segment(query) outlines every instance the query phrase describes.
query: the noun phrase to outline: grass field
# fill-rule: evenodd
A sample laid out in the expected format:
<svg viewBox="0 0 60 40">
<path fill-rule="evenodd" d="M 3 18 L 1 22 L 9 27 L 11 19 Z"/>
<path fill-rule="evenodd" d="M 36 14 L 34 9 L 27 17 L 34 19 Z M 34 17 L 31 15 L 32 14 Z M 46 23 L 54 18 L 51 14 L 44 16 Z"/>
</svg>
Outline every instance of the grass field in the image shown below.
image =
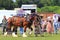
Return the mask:
<svg viewBox="0 0 60 40">
<path fill-rule="evenodd" d="M 2 28 L 0 28 L 0 40 L 60 40 L 60 30 L 59 33 L 57 35 L 55 34 L 52 35 L 47 33 L 44 33 L 44 37 L 41 37 L 39 34 L 38 37 L 35 37 L 34 33 L 31 35 L 25 38 L 20 35 L 20 33 L 18 33 L 18 37 L 12 37 L 11 35 L 5 36 L 2 35 Z"/>
<path fill-rule="evenodd" d="M 18 35 L 18 37 L 13 37 L 10 35 L 11 36 L 7 35 L 9 36 L 2 36 L 4 35 L 0 34 L 0 40 L 60 40 L 60 34 L 56 34 L 58 35 L 54 34 L 53 35 L 45 33 L 44 36 L 45 37 L 42 37 L 38 35 L 38 37 L 35 37 L 34 34 L 30 35 L 31 36 L 24 38 L 20 36 L 22 35 Z"/>
</svg>

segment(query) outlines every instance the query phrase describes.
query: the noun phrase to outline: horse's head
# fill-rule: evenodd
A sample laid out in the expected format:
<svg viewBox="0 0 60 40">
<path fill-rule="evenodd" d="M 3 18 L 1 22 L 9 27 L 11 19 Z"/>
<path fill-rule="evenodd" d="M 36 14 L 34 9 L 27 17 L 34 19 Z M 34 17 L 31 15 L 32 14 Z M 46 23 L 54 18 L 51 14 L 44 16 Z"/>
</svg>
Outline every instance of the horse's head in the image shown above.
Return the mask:
<svg viewBox="0 0 60 40">
<path fill-rule="evenodd" d="M 37 13 L 34 17 L 34 24 L 36 22 L 37 25 L 38 23 L 41 27 L 41 15 L 40 17 Z"/>
<path fill-rule="evenodd" d="M 36 14 L 31 14 L 30 16 L 30 20 L 34 21 L 36 17 Z"/>
<path fill-rule="evenodd" d="M 37 14 L 32 14 L 31 19 L 34 20 L 40 20 L 42 18 Z"/>
</svg>

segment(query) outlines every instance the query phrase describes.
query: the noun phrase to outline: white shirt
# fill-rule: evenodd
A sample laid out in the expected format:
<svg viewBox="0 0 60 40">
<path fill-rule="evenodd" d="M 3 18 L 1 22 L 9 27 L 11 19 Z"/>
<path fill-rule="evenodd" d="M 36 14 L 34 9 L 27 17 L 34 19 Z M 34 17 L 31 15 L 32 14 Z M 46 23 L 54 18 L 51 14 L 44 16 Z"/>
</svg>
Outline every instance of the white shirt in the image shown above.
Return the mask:
<svg viewBox="0 0 60 40">
<path fill-rule="evenodd" d="M 57 14 L 54 14 L 53 17 L 54 22 L 57 22 L 58 21 L 58 17 Z"/>
</svg>

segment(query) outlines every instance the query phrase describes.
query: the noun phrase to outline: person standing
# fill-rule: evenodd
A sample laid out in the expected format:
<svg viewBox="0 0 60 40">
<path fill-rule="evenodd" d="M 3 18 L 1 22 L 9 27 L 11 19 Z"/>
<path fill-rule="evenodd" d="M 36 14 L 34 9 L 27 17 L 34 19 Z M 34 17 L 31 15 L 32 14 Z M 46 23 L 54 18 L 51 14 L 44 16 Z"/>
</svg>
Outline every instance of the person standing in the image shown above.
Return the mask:
<svg viewBox="0 0 60 40">
<path fill-rule="evenodd" d="M 53 33 L 53 27 L 51 23 L 53 22 L 51 20 L 47 20 L 47 28 L 46 26 L 47 31 L 49 34 Z"/>
<path fill-rule="evenodd" d="M 7 26 L 7 21 L 6 16 L 4 16 L 2 21 L 3 33 L 3 35 L 5 31 Z"/>
<path fill-rule="evenodd" d="M 54 33 L 57 34 L 57 29 L 58 25 L 57 21 L 58 23 L 58 16 L 55 14 L 54 13 L 53 19 L 53 23 L 54 29 Z"/>
</svg>

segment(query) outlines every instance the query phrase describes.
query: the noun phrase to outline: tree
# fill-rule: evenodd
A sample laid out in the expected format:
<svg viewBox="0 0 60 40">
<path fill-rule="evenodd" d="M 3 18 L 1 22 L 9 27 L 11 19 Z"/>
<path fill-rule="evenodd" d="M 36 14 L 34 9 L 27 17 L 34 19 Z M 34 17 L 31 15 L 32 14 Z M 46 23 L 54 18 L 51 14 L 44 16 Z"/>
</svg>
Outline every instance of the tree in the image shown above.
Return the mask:
<svg viewBox="0 0 60 40">
<path fill-rule="evenodd" d="M 16 2 L 19 8 L 21 7 L 23 1 L 21 0 L 16 0 Z"/>
<path fill-rule="evenodd" d="M 0 0 L 0 7 L 2 7 L 8 10 L 14 9 L 14 2 L 11 0 Z"/>
<path fill-rule="evenodd" d="M 2 0 L 0 0 L 0 8 L 2 8 Z"/>
</svg>

